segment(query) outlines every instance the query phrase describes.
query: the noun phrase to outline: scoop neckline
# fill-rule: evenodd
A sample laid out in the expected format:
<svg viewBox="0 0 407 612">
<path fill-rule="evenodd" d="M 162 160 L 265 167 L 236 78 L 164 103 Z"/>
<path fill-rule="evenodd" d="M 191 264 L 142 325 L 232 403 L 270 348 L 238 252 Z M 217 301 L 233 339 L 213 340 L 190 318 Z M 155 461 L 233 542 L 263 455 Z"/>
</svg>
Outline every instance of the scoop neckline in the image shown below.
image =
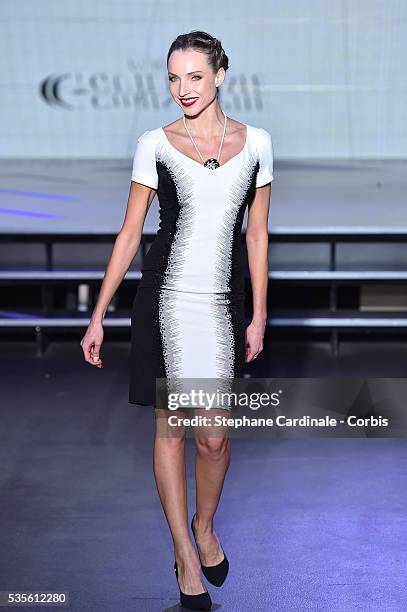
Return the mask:
<svg viewBox="0 0 407 612">
<path fill-rule="evenodd" d="M 241 123 L 246 126 L 246 136 L 245 143 L 242 149 L 236 154 L 224 163 L 221 164 L 216 170 L 218 171 L 226 166 L 237 158 L 238 158 L 243 154 L 246 149 L 248 145 L 249 135 L 249 125 L 243 122 Z M 178 150 L 169 140 L 162 126 L 161 125 L 160 129 L 166 141 L 171 148 L 180 155 L 188 160 L 193 163 L 207 170 L 207 168 L 201 163 Z"/>
</svg>

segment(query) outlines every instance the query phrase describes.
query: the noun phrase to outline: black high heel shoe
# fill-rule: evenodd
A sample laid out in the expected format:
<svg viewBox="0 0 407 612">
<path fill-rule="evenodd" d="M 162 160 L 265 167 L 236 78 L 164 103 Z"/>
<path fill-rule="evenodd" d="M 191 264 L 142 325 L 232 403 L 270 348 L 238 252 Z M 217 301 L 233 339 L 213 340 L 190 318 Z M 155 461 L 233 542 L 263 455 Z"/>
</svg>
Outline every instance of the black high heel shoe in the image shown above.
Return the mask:
<svg viewBox="0 0 407 612">
<path fill-rule="evenodd" d="M 201 561 L 201 568 L 204 575 L 209 582 L 215 586 L 220 587 L 224 582 L 227 576 L 229 569 L 229 562 L 224 552 L 224 559 L 218 564 L 214 566 L 204 566 Z M 193 525 L 195 514 L 192 518 L 191 525 L 191 529 L 194 537 L 196 543 L 195 533 Z M 198 557 L 199 555 L 199 549 L 198 551 Z"/>
<path fill-rule="evenodd" d="M 182 592 L 179 586 L 178 579 L 178 570 L 176 560 L 174 563 L 174 569 L 176 576 L 177 581 L 180 595 L 180 602 L 183 607 L 195 610 L 210 610 L 212 605 L 212 601 L 208 592 L 204 592 L 199 594 L 193 595 L 186 594 Z"/>
</svg>

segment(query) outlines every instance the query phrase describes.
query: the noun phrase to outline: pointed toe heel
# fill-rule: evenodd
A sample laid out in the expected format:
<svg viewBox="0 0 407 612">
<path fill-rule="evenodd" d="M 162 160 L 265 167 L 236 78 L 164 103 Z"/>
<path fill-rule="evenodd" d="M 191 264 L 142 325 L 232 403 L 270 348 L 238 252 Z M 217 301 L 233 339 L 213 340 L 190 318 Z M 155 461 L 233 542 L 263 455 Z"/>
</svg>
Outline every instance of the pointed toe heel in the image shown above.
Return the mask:
<svg viewBox="0 0 407 612">
<path fill-rule="evenodd" d="M 178 579 L 178 570 L 176 560 L 174 563 L 174 569 L 179 589 L 180 599 L 181 606 L 189 609 L 196 610 L 210 610 L 212 605 L 212 601 L 208 592 L 204 592 L 196 595 L 192 595 L 186 594 L 182 592 L 179 586 Z"/>
<path fill-rule="evenodd" d="M 222 586 L 228 574 L 229 568 L 229 562 L 225 553 L 224 554 L 224 559 L 218 564 L 214 566 L 204 566 L 201 561 L 201 568 L 204 575 L 207 580 L 213 585 L 217 587 Z M 194 530 L 193 523 L 195 515 L 193 515 L 191 523 L 191 529 L 196 543 L 195 531 Z M 199 557 L 199 550 L 198 555 Z"/>
</svg>

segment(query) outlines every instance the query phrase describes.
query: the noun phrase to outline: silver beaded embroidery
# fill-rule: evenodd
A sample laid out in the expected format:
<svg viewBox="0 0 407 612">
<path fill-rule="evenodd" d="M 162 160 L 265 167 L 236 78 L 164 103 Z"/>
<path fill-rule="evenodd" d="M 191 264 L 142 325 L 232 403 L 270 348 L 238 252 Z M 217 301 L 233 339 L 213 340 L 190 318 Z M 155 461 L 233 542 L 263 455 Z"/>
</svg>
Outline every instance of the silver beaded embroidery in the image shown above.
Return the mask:
<svg viewBox="0 0 407 612">
<path fill-rule="evenodd" d="M 214 293 L 211 303 L 211 308 L 215 321 L 217 341 L 217 378 L 234 377 L 235 342 L 233 324 L 229 306 L 230 302 L 226 292 L 231 292 L 232 255 L 235 223 L 239 212 L 245 201 L 247 193 L 251 185 L 258 162 L 258 158 L 252 153 L 241 169 L 235 184 L 231 186 L 224 216 L 218 232 L 217 242 L 215 276 Z"/>
<path fill-rule="evenodd" d="M 179 211 L 167 263 L 159 293 L 159 316 L 162 339 L 166 376 L 171 379 L 181 376 L 182 357 L 182 346 L 180 328 L 180 324 L 175 314 L 175 309 L 177 296 L 173 289 L 177 288 L 177 283 L 181 277 L 185 261 L 188 244 L 191 238 L 194 226 L 195 216 L 195 209 L 193 201 L 193 182 L 184 170 L 182 165 L 174 159 L 160 143 L 156 149 L 156 159 L 162 163 L 170 174 L 176 188 Z"/>
</svg>

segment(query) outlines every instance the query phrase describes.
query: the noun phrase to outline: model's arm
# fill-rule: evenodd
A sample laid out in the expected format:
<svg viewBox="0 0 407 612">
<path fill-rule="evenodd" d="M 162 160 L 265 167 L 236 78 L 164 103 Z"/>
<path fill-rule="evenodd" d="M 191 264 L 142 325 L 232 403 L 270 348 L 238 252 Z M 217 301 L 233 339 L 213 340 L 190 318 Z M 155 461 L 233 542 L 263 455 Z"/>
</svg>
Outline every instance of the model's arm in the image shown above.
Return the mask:
<svg viewBox="0 0 407 612">
<path fill-rule="evenodd" d="M 137 253 L 140 243 L 145 218 L 149 207 L 156 191 L 150 187 L 131 181 L 126 213 L 122 226 L 116 237 L 111 255 L 108 262 L 96 304 L 87 330 L 81 342 L 85 360 L 93 365 L 101 367 L 100 350 L 103 339 L 103 329 L 102 324 L 108 305 L 128 270 L 133 259 Z"/>
<path fill-rule="evenodd" d="M 258 187 L 253 201 L 249 209 L 246 236 L 246 240 L 253 299 L 253 315 L 252 320 L 246 331 L 246 361 L 251 361 L 263 348 L 263 341 L 267 317 L 268 258 L 268 247 L 269 243 L 268 230 L 268 220 L 271 192 L 271 182 L 261 187 Z"/>
</svg>

